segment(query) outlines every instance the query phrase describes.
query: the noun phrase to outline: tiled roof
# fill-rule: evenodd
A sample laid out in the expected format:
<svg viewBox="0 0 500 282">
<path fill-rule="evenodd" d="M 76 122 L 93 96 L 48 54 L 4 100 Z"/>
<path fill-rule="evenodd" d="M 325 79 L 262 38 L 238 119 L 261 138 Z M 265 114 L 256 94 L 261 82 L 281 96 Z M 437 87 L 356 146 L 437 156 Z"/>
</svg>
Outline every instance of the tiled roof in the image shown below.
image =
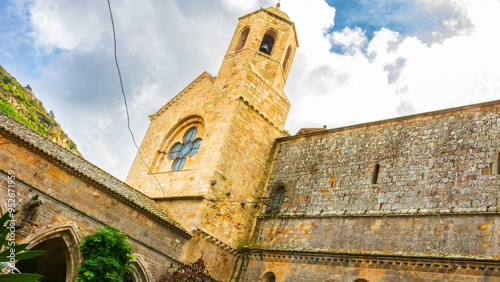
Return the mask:
<svg viewBox="0 0 500 282">
<path fill-rule="evenodd" d="M 143 210 L 161 222 L 166 223 L 182 234 L 191 237 L 191 234 L 177 222 L 152 199 L 101 169 L 87 161 L 32 130 L 4 113 L 0 111 L 0 129 L 49 156 L 86 178 L 96 183 L 100 186 L 118 195 L 130 204 Z"/>
</svg>

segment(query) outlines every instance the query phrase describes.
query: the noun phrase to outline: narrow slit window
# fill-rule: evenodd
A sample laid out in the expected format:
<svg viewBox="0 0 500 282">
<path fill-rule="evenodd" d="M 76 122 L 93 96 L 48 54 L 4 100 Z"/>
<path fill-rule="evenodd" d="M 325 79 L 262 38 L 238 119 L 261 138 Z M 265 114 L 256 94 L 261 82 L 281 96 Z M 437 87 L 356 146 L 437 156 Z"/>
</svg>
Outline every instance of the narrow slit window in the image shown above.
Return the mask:
<svg viewBox="0 0 500 282">
<path fill-rule="evenodd" d="M 283 71 L 286 73 L 288 70 L 289 62 L 291 54 L 291 46 L 289 46 L 286 53 L 283 64 Z"/>
<path fill-rule="evenodd" d="M 497 157 L 497 174 L 500 174 L 500 152 Z"/>
<path fill-rule="evenodd" d="M 377 184 L 378 182 L 378 178 L 379 174 L 380 166 L 379 164 L 376 164 L 374 168 L 372 180 L 372 184 Z"/>
</svg>

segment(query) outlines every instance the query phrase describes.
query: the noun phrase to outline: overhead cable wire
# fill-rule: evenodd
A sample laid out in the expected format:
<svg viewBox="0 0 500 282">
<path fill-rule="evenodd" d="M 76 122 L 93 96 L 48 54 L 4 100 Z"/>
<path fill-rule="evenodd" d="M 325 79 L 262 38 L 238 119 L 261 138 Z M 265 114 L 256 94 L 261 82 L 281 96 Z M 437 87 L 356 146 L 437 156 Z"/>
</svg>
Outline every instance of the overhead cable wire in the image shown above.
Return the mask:
<svg viewBox="0 0 500 282">
<path fill-rule="evenodd" d="M 122 94 L 124 101 L 127 119 L 127 126 L 132 138 L 132 140 L 136 148 L 141 160 L 148 170 L 149 174 L 153 176 L 162 192 L 165 198 L 165 192 L 160 183 L 151 170 L 147 163 L 145 162 L 141 152 L 140 151 L 130 126 L 130 118 L 127 101 L 125 93 L 120 69 L 117 57 L 117 48 L 116 35 L 110 0 L 107 0 L 112 27 L 114 44 L 114 57 L 116 66 L 118 73 L 121 89 Z"/>
</svg>

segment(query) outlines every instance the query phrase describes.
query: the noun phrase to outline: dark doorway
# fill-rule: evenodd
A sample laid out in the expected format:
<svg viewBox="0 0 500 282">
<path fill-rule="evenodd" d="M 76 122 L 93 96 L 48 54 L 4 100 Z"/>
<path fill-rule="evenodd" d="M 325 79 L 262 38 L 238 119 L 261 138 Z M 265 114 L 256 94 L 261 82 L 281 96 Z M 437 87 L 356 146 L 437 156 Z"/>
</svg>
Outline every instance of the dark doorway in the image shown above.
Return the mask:
<svg viewBox="0 0 500 282">
<path fill-rule="evenodd" d="M 39 281 L 66 282 L 67 264 L 67 248 L 62 238 L 58 237 L 44 241 L 36 245 L 29 250 L 45 250 L 46 252 L 40 256 L 26 260 L 22 260 L 16 263 L 16 267 L 22 272 L 38 274 L 45 276 Z"/>
</svg>

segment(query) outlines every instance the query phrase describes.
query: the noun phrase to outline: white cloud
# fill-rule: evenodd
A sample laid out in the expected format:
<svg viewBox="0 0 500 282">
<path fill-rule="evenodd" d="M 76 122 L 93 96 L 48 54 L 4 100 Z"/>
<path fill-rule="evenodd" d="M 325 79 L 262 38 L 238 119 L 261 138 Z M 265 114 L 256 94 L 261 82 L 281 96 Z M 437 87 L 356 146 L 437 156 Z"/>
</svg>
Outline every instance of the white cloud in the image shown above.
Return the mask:
<svg viewBox="0 0 500 282">
<path fill-rule="evenodd" d="M 99 43 L 101 35 L 108 27 L 109 18 L 107 20 L 104 8 L 106 3 L 102 1 L 93 1 L 91 6 L 85 1 L 66 0 L 64 1 L 59 0 L 42 0 L 38 1 L 34 1 L 30 9 L 31 21 L 34 29 L 32 34 L 36 41 L 37 46 L 52 51 L 56 48 L 58 49 L 69 50 L 78 47 L 86 47 L 90 49 L 94 48 Z"/>
<path fill-rule="evenodd" d="M 414 37 L 402 38 L 397 32 L 384 28 L 377 32 L 369 43 L 365 55 L 358 51 L 341 55 L 327 53 L 324 46 L 319 50 L 309 50 L 300 46 L 287 87 L 287 94 L 291 96 L 292 110 L 287 126 L 292 134 L 302 127 L 313 127 L 327 124 L 329 127 L 369 121 L 415 112 L 422 112 L 466 104 L 474 101 L 478 102 L 500 98 L 500 87 L 495 87 L 495 79 L 500 82 L 500 71 L 494 62 L 500 61 L 498 53 L 500 40 L 495 38 L 496 28 L 500 23 L 496 15 L 500 12 L 499 1 L 459 1 L 460 7 L 472 22 L 474 29 L 458 33 L 452 37 L 428 46 Z M 327 86 L 324 81 L 306 81 L 318 66 L 318 62 L 323 62 L 325 69 L 334 69 L 336 73 L 341 73 L 350 78 L 339 85 L 333 78 Z M 334 43 L 356 46 L 363 44 L 363 37 L 360 30 L 345 28 L 342 33 L 335 33 L 329 38 L 315 38 L 316 41 L 332 39 Z M 327 20 L 333 17 L 332 13 L 323 20 L 323 28 L 328 27 Z M 303 22 L 296 21 L 298 25 L 318 29 Z M 429 1 L 429 5 L 442 5 L 434 1 Z M 316 93 L 317 85 L 321 85 L 321 93 Z M 302 60 L 303 53 L 307 53 L 307 61 Z M 316 58 L 311 59 L 312 53 Z"/>
<path fill-rule="evenodd" d="M 335 32 L 331 33 L 328 37 L 331 41 L 332 45 L 341 45 L 351 54 L 355 52 L 360 50 L 367 42 L 367 38 L 364 32 L 361 28 L 357 27 L 353 29 L 348 28 L 350 27 L 345 27 L 342 32 Z"/>
<path fill-rule="evenodd" d="M 384 28 L 376 32 L 363 53 L 358 46 L 364 46 L 367 40 L 360 28 L 347 29 L 325 37 L 325 32 L 333 26 L 336 11 L 323 1 L 295 1 L 283 1 L 281 8 L 296 24 L 300 47 L 297 51 L 285 91 L 292 105 L 286 127 L 292 134 L 302 127 L 333 127 L 388 118 L 414 111 L 420 112 L 463 104 L 473 100 L 500 99 L 500 85 L 495 86 L 500 77 L 498 66 L 500 45 L 498 38 L 500 3 L 494 0 L 472 1 L 457 1 L 475 28 L 428 46 L 414 37 L 403 37 L 397 32 Z M 83 1 L 41 0 L 34 2 L 31 8 L 34 38 L 37 45 L 49 51 L 60 49 L 67 51 L 54 54 L 46 65 L 38 66 L 40 77 L 29 82 L 48 109 L 54 110 L 57 120 L 82 149 L 87 148 L 86 158 L 104 169 L 123 179 L 127 173 L 135 154 L 123 113 L 123 104 L 113 58 L 111 27 L 106 3 L 102 1 Z M 141 1 L 122 0 L 112 2 L 117 32 L 118 52 L 136 140 L 140 143 L 149 123 L 147 115 L 153 113 L 204 70 L 216 75 L 236 26 L 238 17 L 260 7 L 274 6 L 277 1 L 242 1 L 236 0 L 200 1 L 195 5 L 179 1 Z M 355 48 L 343 55 L 329 53 L 332 41 Z M 48 17 L 36 19 L 42 13 Z"/>
</svg>

